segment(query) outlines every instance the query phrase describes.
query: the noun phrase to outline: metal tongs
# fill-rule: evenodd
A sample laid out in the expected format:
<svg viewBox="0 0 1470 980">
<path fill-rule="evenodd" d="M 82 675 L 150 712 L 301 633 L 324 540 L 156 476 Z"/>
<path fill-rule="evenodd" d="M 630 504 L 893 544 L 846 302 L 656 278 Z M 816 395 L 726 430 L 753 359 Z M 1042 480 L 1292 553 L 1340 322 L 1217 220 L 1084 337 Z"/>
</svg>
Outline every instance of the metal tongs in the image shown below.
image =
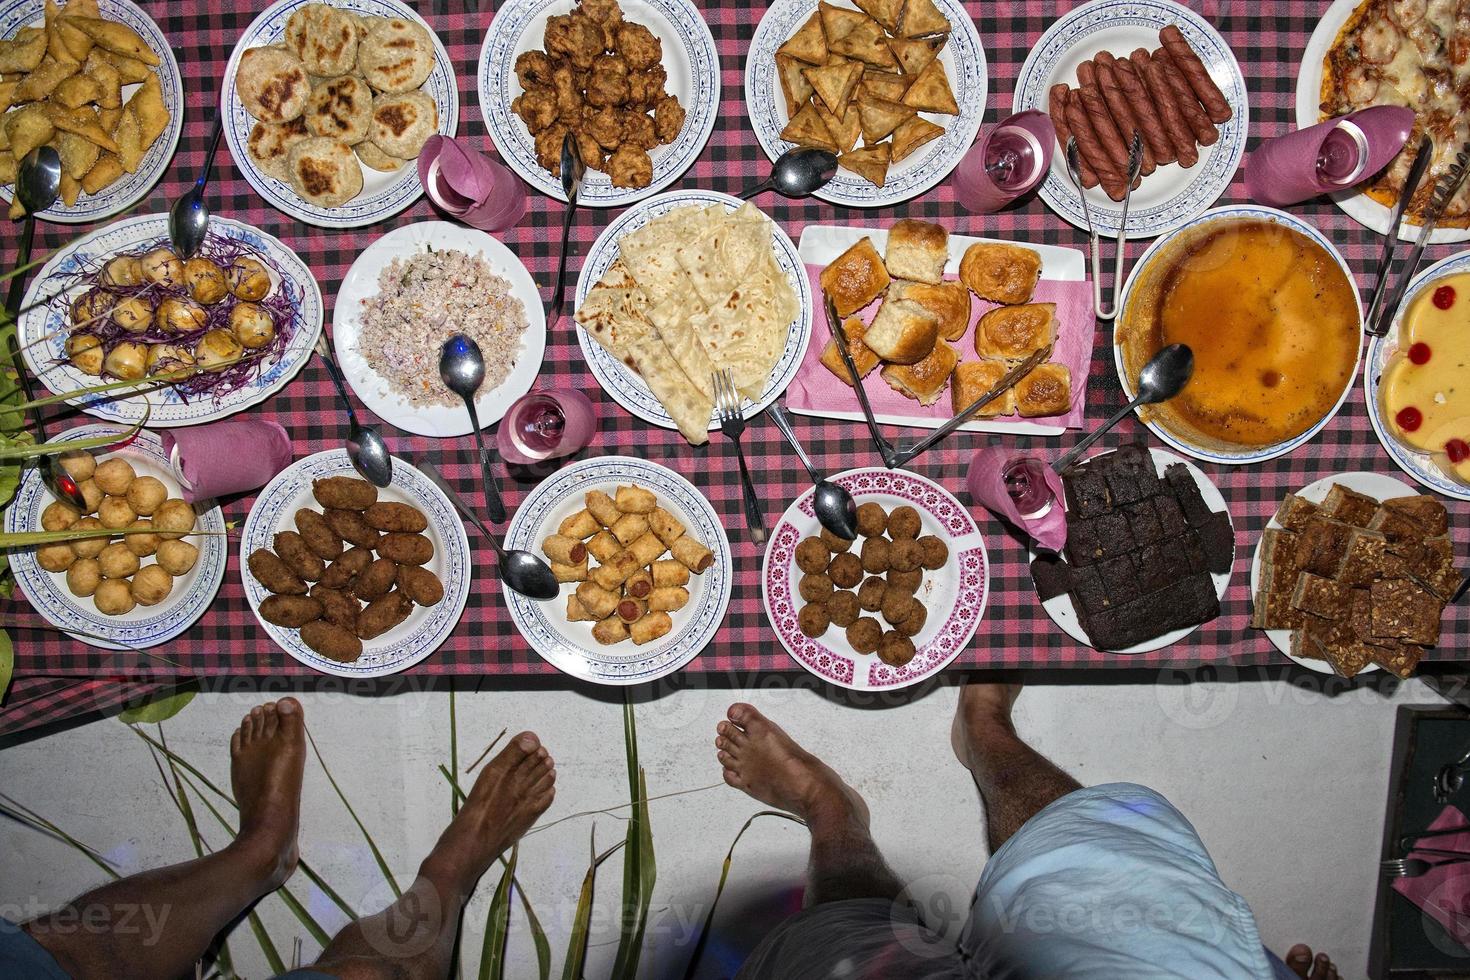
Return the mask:
<svg viewBox="0 0 1470 980">
<path fill-rule="evenodd" d="M 1100 241 L 1080 175 L 1080 151 L 1075 137 L 1069 136 L 1065 155 L 1069 176 L 1077 190 L 1087 225 L 1095 314 L 1099 319 L 1112 320 L 1117 314 L 1116 295 L 1122 281 L 1126 244 L 1127 223 L 1132 187 L 1140 175 L 1142 164 L 1142 135 L 1135 129 L 1130 143 L 1121 218 L 1117 231 L 1113 282 L 1109 297 L 1109 305 L 1104 308 L 1101 269 Z"/>
<path fill-rule="evenodd" d="M 1051 355 L 1050 345 L 1035 352 L 1001 378 L 986 392 L 953 418 L 916 443 L 905 449 L 896 449 L 880 431 L 854 361 L 833 300 L 824 294 L 826 314 L 830 334 L 849 373 L 868 428 L 885 466 L 890 469 L 901 467 L 932 447 L 973 417 L 977 412 L 1013 386 L 1028 373 Z"/>
<path fill-rule="evenodd" d="M 1434 188 L 1415 244 L 1399 274 L 1398 280 L 1391 290 L 1387 288 L 1399 225 L 1408 204 L 1432 157 L 1432 143 L 1427 135 L 1420 142 L 1419 150 L 1394 212 L 1379 265 L 1378 279 L 1365 321 L 1365 330 L 1370 336 L 1381 337 L 1386 335 L 1410 282 L 1416 273 L 1425 248 L 1445 210 L 1464 184 L 1470 163 L 1470 141 L 1463 145 L 1457 154 L 1455 161 Z"/>
</svg>

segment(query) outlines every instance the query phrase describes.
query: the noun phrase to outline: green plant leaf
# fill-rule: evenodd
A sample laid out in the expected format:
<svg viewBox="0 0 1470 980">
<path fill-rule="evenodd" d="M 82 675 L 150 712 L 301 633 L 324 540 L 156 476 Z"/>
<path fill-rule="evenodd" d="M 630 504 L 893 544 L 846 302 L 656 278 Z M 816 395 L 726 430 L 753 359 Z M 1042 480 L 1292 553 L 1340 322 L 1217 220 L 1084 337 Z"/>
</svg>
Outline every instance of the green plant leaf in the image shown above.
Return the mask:
<svg viewBox="0 0 1470 980">
<path fill-rule="evenodd" d="M 38 444 L 16 444 L 8 445 L 0 444 L 0 459 L 21 459 L 54 455 L 65 452 L 105 447 L 126 441 L 144 427 L 151 416 L 151 404 L 146 404 L 143 416 L 139 421 L 119 432 L 82 439 L 56 441 Z M 6 406 L 0 406 L 0 411 L 4 410 Z"/>
<path fill-rule="evenodd" d="M 4 800 L 4 805 L 0 807 L 0 813 L 13 819 L 38 831 L 55 837 L 86 857 L 114 880 L 120 879 L 122 876 L 111 863 L 93 848 L 79 841 L 53 823 L 12 798 L 0 792 L 0 800 Z"/>
<path fill-rule="evenodd" d="M 159 723 L 175 716 L 195 698 L 198 690 L 192 687 L 174 690 L 162 695 L 148 700 L 141 704 L 127 708 L 118 714 L 118 719 L 126 724 Z"/>
<path fill-rule="evenodd" d="M 479 980 L 503 980 L 504 975 L 506 942 L 509 926 L 510 894 L 517 864 L 519 843 L 512 847 L 511 856 L 494 893 L 488 909 L 480 963 Z"/>
<path fill-rule="evenodd" d="M 457 722 L 455 693 L 452 686 L 448 693 L 450 756 L 449 768 L 451 773 L 457 774 L 459 770 L 458 757 Z M 457 815 L 460 807 L 459 792 L 457 783 L 451 785 L 451 816 Z"/>
<path fill-rule="evenodd" d="M 5 630 L 0 629 L 0 703 L 3 703 L 4 698 L 12 679 L 14 666 L 14 652 L 12 639 Z"/>
<path fill-rule="evenodd" d="M 625 696 L 624 707 L 625 754 L 628 767 L 630 799 L 633 803 L 626 833 L 622 901 L 620 916 L 620 939 L 612 972 L 614 980 L 636 980 L 638 967 L 656 873 L 645 776 L 639 761 L 636 721 L 631 697 Z"/>
<path fill-rule="evenodd" d="M 626 839 L 615 844 L 599 856 L 595 850 L 595 823 L 590 832 L 589 855 L 589 864 L 580 890 L 562 973 L 562 980 L 581 980 L 585 965 L 594 895 L 595 878 L 597 869 L 606 859 L 626 845 Z"/>
<path fill-rule="evenodd" d="M 40 531 L 0 533 L 0 548 L 25 548 L 54 543 L 141 533 L 154 533 L 150 527 L 136 528 L 129 527 L 114 529 L 99 528 L 77 531 L 69 529 L 54 531 Z M 196 529 L 189 532 L 183 532 L 183 537 L 204 536 L 227 536 L 235 527 L 234 522 L 228 522 L 225 531 L 208 531 Z"/>
<path fill-rule="evenodd" d="M 327 766 L 308 728 L 306 734 L 309 743 L 332 787 L 362 834 L 380 871 L 396 898 L 402 898 L 402 892 L 375 841 L 356 813 Z"/>
</svg>

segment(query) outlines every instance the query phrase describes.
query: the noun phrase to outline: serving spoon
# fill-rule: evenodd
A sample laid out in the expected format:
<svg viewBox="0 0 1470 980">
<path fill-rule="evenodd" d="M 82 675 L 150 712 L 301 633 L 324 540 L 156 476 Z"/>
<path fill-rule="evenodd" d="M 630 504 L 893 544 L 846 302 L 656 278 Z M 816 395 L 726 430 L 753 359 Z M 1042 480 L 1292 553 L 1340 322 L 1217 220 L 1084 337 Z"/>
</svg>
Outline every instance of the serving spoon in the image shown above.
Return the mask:
<svg viewBox="0 0 1470 980">
<path fill-rule="evenodd" d="M 772 188 L 788 198 L 805 198 L 829 182 L 836 173 L 837 165 L 837 156 L 829 151 L 812 148 L 793 148 L 781 154 L 774 163 L 770 175 L 763 181 L 743 191 L 736 196 L 743 200 L 747 200 Z"/>
<path fill-rule="evenodd" d="M 494 523 L 503 523 L 506 519 L 506 512 L 491 468 L 492 456 L 484 441 L 474 403 L 474 397 L 483 382 L 485 371 L 484 359 L 476 341 L 463 334 L 456 334 L 443 344 L 439 365 L 441 378 L 449 389 L 462 398 L 468 411 L 479 452 L 487 509 Z"/>
<path fill-rule="evenodd" d="M 378 487 L 385 488 L 390 485 L 392 478 L 392 459 L 384 441 L 376 428 L 360 424 L 347 389 L 346 383 L 332 355 L 325 331 L 321 331 L 314 348 L 322 359 L 346 409 L 350 425 L 350 431 L 345 446 L 352 464 L 359 474 Z"/>
<path fill-rule="evenodd" d="M 793 449 L 814 483 L 813 507 L 820 524 L 835 535 L 845 540 L 853 540 L 857 537 L 856 505 L 851 493 L 845 488 L 825 478 L 818 473 L 796 437 L 789 415 L 779 401 L 773 401 L 765 411 Z"/>
<path fill-rule="evenodd" d="M 1060 473 L 1079 458 L 1083 452 L 1113 427 L 1125 416 L 1141 405 L 1159 403 L 1174 397 L 1182 390 L 1191 377 L 1194 364 L 1191 347 L 1181 344 L 1171 344 L 1160 349 L 1144 366 L 1140 373 L 1138 393 L 1131 401 L 1052 464 L 1053 470 Z"/>
<path fill-rule="evenodd" d="M 568 202 L 564 216 L 560 252 L 553 304 L 547 318 L 547 326 L 552 328 L 558 320 L 564 307 L 567 261 L 569 249 L 570 230 L 574 213 L 577 207 L 580 188 L 585 168 L 574 134 L 568 132 L 564 138 L 560 159 L 560 173 L 562 188 Z"/>
<path fill-rule="evenodd" d="M 531 553 L 516 549 L 506 549 L 495 534 L 478 518 L 432 463 L 422 460 L 418 464 L 420 471 L 444 493 L 466 519 L 472 522 L 490 542 L 496 553 L 498 566 L 502 580 L 512 590 L 529 598 L 541 601 L 553 599 L 559 594 L 560 586 L 549 566 Z"/>
<path fill-rule="evenodd" d="M 170 211 L 168 227 L 169 237 L 174 249 L 181 259 L 187 260 L 195 255 L 207 235 L 210 211 L 202 196 L 212 172 L 213 163 L 223 130 L 222 116 L 216 111 L 212 136 L 203 166 L 193 186 L 175 202 Z"/>
</svg>

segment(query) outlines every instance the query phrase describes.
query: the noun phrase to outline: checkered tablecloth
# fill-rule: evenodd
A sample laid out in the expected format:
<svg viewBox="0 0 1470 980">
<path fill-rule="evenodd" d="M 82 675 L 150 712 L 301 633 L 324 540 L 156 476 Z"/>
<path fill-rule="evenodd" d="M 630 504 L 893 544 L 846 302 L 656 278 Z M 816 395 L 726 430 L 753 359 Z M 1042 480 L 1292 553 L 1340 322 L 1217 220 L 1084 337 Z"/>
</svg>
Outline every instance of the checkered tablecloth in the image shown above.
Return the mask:
<svg viewBox="0 0 1470 980">
<path fill-rule="evenodd" d="M 1250 468 L 1204 467 L 1229 503 L 1236 530 L 1236 572 L 1221 617 L 1174 646 L 1147 656 L 1119 657 L 1074 644 L 1047 618 L 1031 588 L 1024 547 L 1000 522 L 978 512 L 992 561 L 988 607 L 974 640 L 955 666 L 1122 667 L 1285 662 L 1262 633 L 1249 629 L 1248 564 L 1256 539 L 1284 493 L 1327 474 L 1367 469 L 1400 476 L 1369 428 L 1360 385 L 1325 432 L 1288 457 Z M 0 716 L 0 732 L 16 730 L 110 704 L 111 678 L 127 678 L 127 688 L 197 676 L 281 676 L 306 672 L 270 641 L 245 604 L 234 557 L 213 608 L 187 633 L 149 655 L 98 651 L 48 629 L 21 599 L 0 605 L 0 618 L 16 639 L 16 686 Z M 540 384 L 587 389 L 598 407 L 601 430 L 588 454 L 632 453 L 666 464 L 689 478 L 727 519 L 736 562 L 735 587 L 726 622 L 714 642 L 685 670 L 753 675 L 796 669 L 768 628 L 759 590 L 760 551 L 743 535 L 738 470 L 726 439 L 692 449 L 674 432 L 649 427 L 601 394 L 584 364 L 569 320 L 550 328 Z M 179 51 L 188 106 L 184 135 L 171 170 L 139 213 L 162 212 L 200 167 L 217 100 L 217 82 L 235 40 L 259 7 L 244 0 L 187 3 L 141 0 Z M 1251 145 L 1289 130 L 1298 65 L 1310 33 L 1326 2 L 1192 2 L 1229 40 L 1241 62 L 1251 97 Z M 675 186 L 734 191 L 763 177 L 768 165 L 747 124 L 743 83 L 744 53 L 765 5 L 734 0 L 703 0 L 700 4 L 722 55 L 723 102 L 715 132 L 697 162 Z M 942 221 L 955 233 L 1082 247 L 1085 238 L 1035 199 L 1001 215 L 974 216 L 957 207 L 951 187 L 945 184 L 897 208 L 863 212 L 765 195 L 759 204 L 797 240 L 805 223 L 885 225 L 904 215 Z M 487 544 L 472 534 L 478 572 L 464 617 L 446 645 L 413 670 L 420 675 L 547 675 L 555 672 L 523 642 L 507 617 Z M 309 228 L 262 204 L 223 151 L 212 188 L 215 212 L 255 224 L 294 247 L 317 274 L 330 313 L 338 284 L 357 254 L 389 228 L 437 216 L 425 199 L 379 227 L 341 231 Z M 1069 3 L 969 1 L 991 65 L 987 124 L 1008 113 L 1017 71 L 1041 32 Z M 348 431 L 325 372 L 315 359 L 282 392 L 257 408 L 290 429 L 298 457 L 341 444 Z M 420 0 L 419 10 L 443 40 L 454 62 L 461 92 L 460 136 L 489 151 L 475 87 L 475 66 L 492 7 Z M 807 483 L 773 425 L 756 419 L 743 440 L 771 522 Z M 518 227 L 499 236 L 547 287 L 552 276 L 562 205 L 532 193 L 530 211 Z M 833 470 L 877 461 L 861 425 L 800 418 L 797 431 L 820 466 Z M 1381 240 L 1323 200 L 1292 209 L 1316 223 L 1343 250 L 1364 288 Z M 390 446 L 438 462 L 452 482 L 477 500 L 478 471 L 465 440 L 433 440 L 389 432 Z M 963 481 L 970 453 L 997 437 L 961 433 L 916 462 L 916 468 L 964 498 Z M 1089 416 L 1103 419 L 1122 403 L 1109 346 L 1111 330 L 1100 328 L 1089 377 Z M 581 211 L 572 236 L 578 257 L 613 215 L 605 211 Z M 1470 629 L 1464 605 L 1448 618 L 1439 657 L 1457 656 Z M 1070 446 L 1074 433 L 1057 440 L 1015 438 L 1014 444 L 1051 453 Z M 1466 555 L 1468 506 L 1454 503 L 1457 552 Z M 254 495 L 224 502 L 226 517 L 243 522 Z M 535 483 L 505 481 L 507 505 L 514 507 Z M 1129 419 L 1106 440 L 1110 444 L 1134 438 L 1143 430 Z M 69 228 L 45 225 L 41 246 L 66 242 Z M 1220 203 L 1246 201 L 1243 180 L 1238 175 Z M 76 415 L 59 415 L 63 426 L 85 421 Z M 1453 249 L 1431 248 L 1429 262 Z M 1131 244 L 1134 259 L 1147 243 Z"/>
</svg>

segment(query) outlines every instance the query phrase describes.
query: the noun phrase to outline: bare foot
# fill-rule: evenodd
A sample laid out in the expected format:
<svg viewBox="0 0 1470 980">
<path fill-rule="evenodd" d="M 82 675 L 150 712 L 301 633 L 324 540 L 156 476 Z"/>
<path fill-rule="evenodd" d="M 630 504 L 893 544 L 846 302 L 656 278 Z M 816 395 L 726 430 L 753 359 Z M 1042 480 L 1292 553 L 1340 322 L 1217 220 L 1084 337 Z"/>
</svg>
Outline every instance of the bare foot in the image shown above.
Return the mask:
<svg viewBox="0 0 1470 980">
<path fill-rule="evenodd" d="M 1297 944 L 1288 951 L 1284 961 L 1295 974 L 1305 980 L 1339 980 L 1339 974 L 1335 966 L 1325 953 L 1318 953 L 1314 959 L 1311 948 L 1304 944 Z"/>
<path fill-rule="evenodd" d="M 240 811 L 240 828 L 234 845 L 258 860 L 268 890 L 279 886 L 293 873 L 298 861 L 297 837 L 305 751 L 304 712 L 299 702 L 289 697 L 255 707 L 245 716 L 231 739 L 231 783 Z"/>
<path fill-rule="evenodd" d="M 797 815 L 809 823 L 828 818 L 845 819 L 854 818 L 865 827 L 869 820 L 868 809 L 859 794 L 853 790 L 826 764 L 800 747 L 787 733 L 749 704 L 735 703 L 727 711 L 728 720 L 718 723 L 715 743 L 726 783 L 759 801 Z"/>
<path fill-rule="evenodd" d="M 957 708 L 951 731 L 951 745 L 958 759 L 969 769 L 975 769 L 975 755 L 992 735 L 1000 733 L 1013 737 L 1015 732 L 1011 722 L 1011 710 L 1021 691 L 1021 684 L 996 681 L 967 680 L 960 689 Z"/>
<path fill-rule="evenodd" d="M 426 873 L 446 874 L 468 893 L 492 862 L 521 838 L 554 800 L 555 769 L 552 757 L 533 732 L 521 732 L 484 767 L 456 817 L 450 823 L 425 862 Z"/>
</svg>

